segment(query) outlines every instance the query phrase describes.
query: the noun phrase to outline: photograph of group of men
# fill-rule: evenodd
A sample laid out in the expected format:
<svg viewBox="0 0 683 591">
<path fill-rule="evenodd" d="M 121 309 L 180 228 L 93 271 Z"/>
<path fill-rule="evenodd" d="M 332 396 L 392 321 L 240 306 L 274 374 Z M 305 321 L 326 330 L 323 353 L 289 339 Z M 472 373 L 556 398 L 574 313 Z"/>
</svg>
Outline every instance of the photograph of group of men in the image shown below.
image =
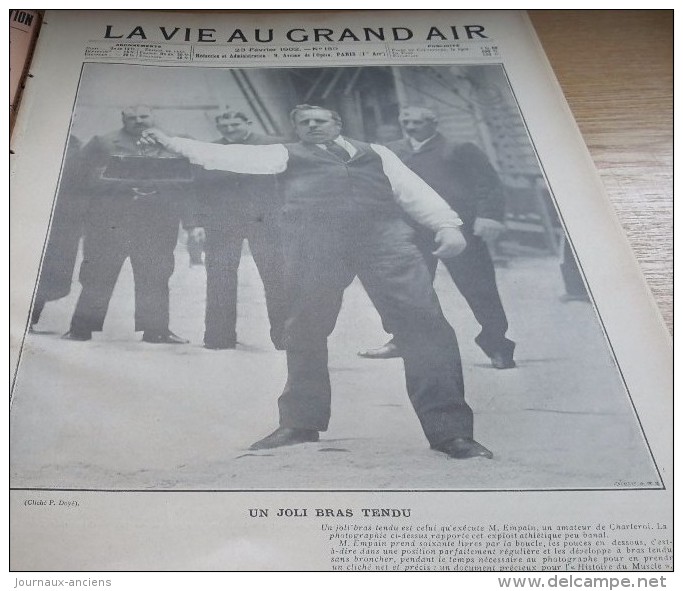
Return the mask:
<svg viewBox="0 0 683 591">
<path fill-rule="evenodd" d="M 493 162 L 495 152 L 534 154 L 527 136 L 518 148 L 504 142 L 514 135 L 508 90 L 487 80 L 486 68 L 420 69 L 441 93 L 414 84 L 415 78 L 394 68 L 319 69 L 316 73 L 293 73 L 288 97 L 256 93 L 244 72 L 224 71 L 237 90 L 221 105 L 182 107 L 205 114 L 214 126 L 213 139 L 198 140 L 188 125 L 167 126 L 158 119 L 159 106 L 127 89 L 128 101 L 107 109 L 120 115 L 120 126 L 99 131 L 83 142 L 72 129 L 30 320 L 31 332 L 40 333 L 40 318 L 46 303 L 66 296 L 78 282 L 80 290 L 64 340 L 83 342 L 84 347 L 103 330 L 109 304 L 124 262 L 129 259 L 133 274 L 135 327 L 145 344 L 187 346 L 190 341 L 171 328 L 169 289 L 181 226 L 191 264 L 203 265 L 206 272 L 203 347 L 216 352 L 238 349 L 238 271 L 246 242 L 262 282 L 273 349 L 283 351 L 287 361 L 286 385 L 278 400 L 279 427 L 250 446 L 255 451 L 316 442 L 329 425 L 332 398 L 327 343 L 341 309 L 344 292 L 357 277 L 381 319 L 388 341 L 357 348 L 357 356 L 374 360 L 402 358 L 408 395 L 430 448 L 455 459 L 492 458 L 495 453 L 475 439 L 473 413 L 467 402 L 457 333 L 444 316 L 433 284 L 439 260 L 480 327 L 475 342 L 495 370 L 518 370 L 504 303 L 498 289 L 492 250 L 508 229 L 511 190 L 501 178 L 501 159 Z M 566 241 L 562 266 L 556 269 L 566 300 L 590 301 Z M 452 136 L 441 122 L 459 109 L 476 123 L 482 142 Z M 550 249 L 563 250 L 558 224 L 549 222 L 547 202 L 536 217 Z M 289 114 L 287 125 L 274 126 L 268 103 Z M 392 85 L 389 109 L 376 101 Z M 526 176 L 530 186 L 539 185 L 533 173 Z M 363 116 L 373 120 L 362 133 Z M 493 139 L 496 126 L 506 132 Z"/>
</svg>

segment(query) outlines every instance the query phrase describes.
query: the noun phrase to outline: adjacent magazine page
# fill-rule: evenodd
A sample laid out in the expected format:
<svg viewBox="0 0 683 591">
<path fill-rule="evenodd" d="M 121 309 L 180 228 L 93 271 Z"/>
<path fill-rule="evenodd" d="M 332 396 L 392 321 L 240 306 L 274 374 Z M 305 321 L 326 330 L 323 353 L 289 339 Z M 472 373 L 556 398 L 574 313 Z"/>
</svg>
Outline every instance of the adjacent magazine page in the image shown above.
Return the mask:
<svg viewBox="0 0 683 591">
<path fill-rule="evenodd" d="M 10 70 L 9 84 L 10 96 L 10 121 L 13 121 L 17 110 L 23 86 L 24 78 L 27 72 L 36 38 L 39 32 L 41 20 L 40 13 L 35 10 L 17 10 L 9 10 Z"/>
<path fill-rule="evenodd" d="M 11 259 L 10 564 L 14 571 L 106 570 L 399 571 L 672 571 L 672 357 L 669 339 L 529 21 L 522 11 L 456 11 L 262 14 L 54 11 L 46 16 L 14 133 L 11 169 Z"/>
</svg>

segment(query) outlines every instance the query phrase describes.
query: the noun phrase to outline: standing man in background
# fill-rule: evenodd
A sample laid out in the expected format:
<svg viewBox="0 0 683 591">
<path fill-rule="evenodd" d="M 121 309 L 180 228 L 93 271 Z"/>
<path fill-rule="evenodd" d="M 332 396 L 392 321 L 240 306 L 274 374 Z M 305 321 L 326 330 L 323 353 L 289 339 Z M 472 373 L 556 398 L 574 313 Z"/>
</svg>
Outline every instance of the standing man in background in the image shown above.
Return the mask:
<svg viewBox="0 0 683 591">
<path fill-rule="evenodd" d="M 80 240 L 83 234 L 83 224 L 88 202 L 87 192 L 83 185 L 83 172 L 80 140 L 71 134 L 68 139 L 61 178 L 52 216 L 48 241 L 40 271 L 40 276 L 31 313 L 30 330 L 34 329 L 40 318 L 46 303 L 65 297 L 70 293 Z"/>
<path fill-rule="evenodd" d="M 179 159 L 159 146 L 144 145 L 139 142 L 143 131 L 155 125 L 154 113 L 148 106 L 134 105 L 122 110 L 122 128 L 105 135 L 93 137 L 82 150 L 82 165 L 87 176 L 87 188 L 91 199 L 85 221 L 83 255 L 79 278 L 82 288 L 71 322 L 70 330 L 63 337 L 69 340 L 90 341 L 93 332 L 101 331 L 112 294 L 124 262 L 130 257 L 134 277 L 135 297 L 135 330 L 143 332 L 142 341 L 155 344 L 183 344 L 189 342 L 174 334 L 169 328 L 169 280 L 174 268 L 174 251 L 178 238 L 179 222 L 183 211 L 183 226 L 191 232 L 196 224 L 191 215 L 192 202 L 188 184 L 155 178 L 169 163 L 162 160 Z"/>
<path fill-rule="evenodd" d="M 237 342 L 237 308 L 238 272 L 244 240 L 248 241 L 250 250 L 264 286 L 266 303 L 270 325 L 270 337 L 276 349 L 283 349 L 283 334 L 287 311 L 286 297 L 283 274 L 284 267 L 279 224 L 280 202 L 276 179 L 272 176 L 242 174 L 201 169 L 199 175 L 199 197 L 202 209 L 200 221 L 206 232 L 205 261 L 207 280 L 204 345 L 208 349 L 235 349 Z M 284 139 L 252 132 L 250 119 L 241 111 L 227 111 L 214 118 L 221 138 L 213 143 L 227 145 L 235 144 L 258 145 L 281 143 Z"/>
<path fill-rule="evenodd" d="M 421 107 L 405 107 L 399 113 L 399 122 L 406 138 L 387 145 L 404 163 L 438 193 L 460 216 L 463 222 L 462 230 L 467 242 L 467 248 L 457 257 L 442 260 L 456 286 L 467 302 L 482 329 L 475 340 L 497 370 L 516 367 L 513 356 L 515 343 L 506 337 L 508 322 L 497 287 L 494 267 L 486 242 L 495 240 L 504 229 L 504 199 L 503 186 L 497 173 L 484 153 L 472 143 L 459 144 L 450 141 L 437 131 L 438 119 L 434 111 Z M 435 248 L 433 232 L 416 226 L 416 242 L 426 261 L 433 280 L 439 259 L 433 254 Z M 397 343 L 393 339 L 380 348 L 359 352 L 360 356 L 372 359 L 400 357 L 402 353 Z"/>
</svg>

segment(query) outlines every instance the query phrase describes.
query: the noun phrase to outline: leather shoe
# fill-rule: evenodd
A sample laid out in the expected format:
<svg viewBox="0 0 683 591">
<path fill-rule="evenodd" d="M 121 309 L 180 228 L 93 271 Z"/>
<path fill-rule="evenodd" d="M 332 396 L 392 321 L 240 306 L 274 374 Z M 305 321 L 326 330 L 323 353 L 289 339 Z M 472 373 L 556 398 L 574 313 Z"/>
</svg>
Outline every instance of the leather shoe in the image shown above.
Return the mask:
<svg viewBox="0 0 683 591">
<path fill-rule="evenodd" d="M 445 453 L 452 458 L 457 459 L 466 459 L 478 457 L 483 457 L 489 459 L 493 457 L 492 452 L 471 438 L 455 438 L 437 446 L 433 446 L 433 449 Z"/>
<path fill-rule="evenodd" d="M 513 358 L 500 353 L 496 353 L 490 357 L 492 366 L 497 369 L 504 369 L 515 368 L 516 364 Z"/>
<path fill-rule="evenodd" d="M 78 341 L 86 341 L 91 340 L 92 336 L 91 331 L 77 330 L 72 329 L 64 334 L 61 338 L 65 340 Z"/>
<path fill-rule="evenodd" d="M 279 447 L 311 442 L 317 442 L 319 439 L 319 432 L 316 430 L 279 427 L 273 433 L 251 445 L 249 449 L 254 450 L 270 449 Z"/>
<path fill-rule="evenodd" d="M 188 344 L 190 340 L 183 339 L 169 330 L 163 333 L 159 333 L 147 331 L 143 333 L 142 341 L 147 343 L 158 344 Z"/>
<path fill-rule="evenodd" d="M 402 356 L 397 345 L 392 340 L 380 347 L 358 352 L 358 356 L 369 359 L 383 359 L 398 358 Z"/>
</svg>

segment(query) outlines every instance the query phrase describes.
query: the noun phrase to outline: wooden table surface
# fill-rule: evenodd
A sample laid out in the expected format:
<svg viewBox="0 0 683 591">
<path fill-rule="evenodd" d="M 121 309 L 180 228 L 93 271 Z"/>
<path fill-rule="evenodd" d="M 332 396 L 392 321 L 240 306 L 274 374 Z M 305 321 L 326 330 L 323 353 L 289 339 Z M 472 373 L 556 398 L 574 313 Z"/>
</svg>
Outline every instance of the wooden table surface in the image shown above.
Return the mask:
<svg viewBox="0 0 683 591">
<path fill-rule="evenodd" d="M 639 11 L 531 10 L 529 14 L 597 167 L 609 197 L 625 230 L 670 332 L 673 330 L 673 11 Z"/>
</svg>

